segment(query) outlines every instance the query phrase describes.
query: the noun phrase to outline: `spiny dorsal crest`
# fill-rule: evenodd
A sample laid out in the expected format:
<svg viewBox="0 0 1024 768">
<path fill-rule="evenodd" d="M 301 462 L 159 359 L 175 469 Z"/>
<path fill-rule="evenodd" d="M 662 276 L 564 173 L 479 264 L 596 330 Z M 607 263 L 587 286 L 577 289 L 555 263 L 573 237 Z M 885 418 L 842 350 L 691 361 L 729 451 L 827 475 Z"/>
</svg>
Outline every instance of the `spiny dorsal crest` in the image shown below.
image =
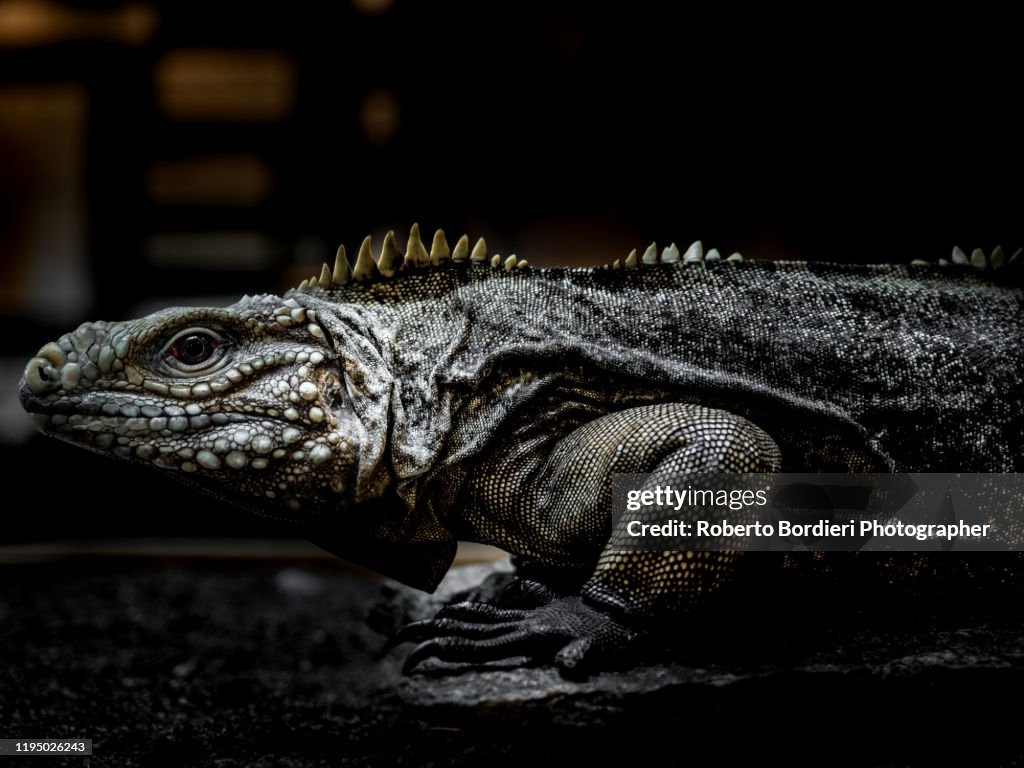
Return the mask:
<svg viewBox="0 0 1024 768">
<path fill-rule="evenodd" d="M 394 277 L 399 272 L 444 266 L 450 262 L 456 265 L 488 265 L 494 269 L 510 273 L 528 268 L 528 262 L 513 255 L 504 257 L 499 254 L 488 255 L 486 242 L 481 236 L 470 250 L 468 235 L 463 234 L 456 243 L 454 249 L 450 248 L 443 230 L 438 229 L 434 234 L 429 252 L 423 242 L 418 224 L 412 224 L 404 254 L 399 250 L 393 230 L 387 232 L 378 259 L 374 259 L 372 252 L 372 236 L 367 235 L 360 246 L 355 263 L 350 265 L 344 245 L 338 247 L 333 269 L 325 262 L 319 274 L 302 281 L 295 290 L 301 292 L 358 282 Z M 607 269 L 633 269 L 642 265 L 678 263 L 689 264 L 723 260 L 716 248 L 704 254 L 701 241 L 695 241 L 682 256 L 674 243 L 664 249 L 659 256 L 656 244 L 652 243 L 638 261 L 636 248 L 624 259 L 603 266 Z M 739 253 L 734 253 L 724 261 L 735 262 L 743 260 Z"/>
<path fill-rule="evenodd" d="M 657 244 L 652 242 L 638 259 L 637 249 L 633 249 L 624 260 L 617 259 L 605 267 L 616 270 L 624 268 L 631 269 L 644 265 L 681 263 L 685 265 L 719 261 L 723 260 L 719 251 L 713 247 L 705 255 L 702 242 L 698 240 L 693 242 L 682 255 L 674 242 L 664 249 L 659 254 Z M 739 262 L 744 259 L 740 253 L 734 252 L 724 260 L 728 262 Z"/>
<path fill-rule="evenodd" d="M 1002 247 L 997 245 L 988 256 L 981 248 L 974 248 L 969 255 L 958 246 L 953 246 L 950 259 L 940 258 L 937 263 L 940 266 L 970 266 L 979 270 L 1001 270 L 1005 269 L 1018 270 L 1024 267 L 1024 247 L 1018 248 L 1011 256 L 1006 257 Z M 913 266 L 933 266 L 933 262 L 917 259 L 910 262 Z"/>
<path fill-rule="evenodd" d="M 325 262 L 319 274 L 302 281 L 295 290 L 301 292 L 358 282 L 392 278 L 400 272 L 441 267 L 451 263 L 457 265 L 489 265 L 494 269 L 511 273 L 528 268 L 528 262 L 513 255 L 506 257 L 496 254 L 489 256 L 484 238 L 480 237 L 470 251 L 468 235 L 463 234 L 451 250 L 442 229 L 435 230 L 429 252 L 423 242 L 418 224 L 412 224 L 404 253 L 399 250 L 393 229 L 387 232 L 378 259 L 374 259 L 372 252 L 372 236 L 367 235 L 362 242 L 354 264 L 349 263 L 344 245 L 339 246 L 333 269 Z M 684 253 L 673 243 L 659 252 L 657 244 L 652 242 L 640 256 L 635 248 L 623 259 L 604 265 L 604 269 L 635 269 L 646 265 L 665 264 L 695 265 L 711 262 L 742 262 L 744 257 L 736 251 L 724 259 L 715 247 L 705 252 L 700 240 L 692 242 Z M 951 259 L 939 258 L 937 266 L 968 265 L 980 270 L 997 270 L 1024 266 L 1024 248 L 1020 248 L 1008 259 L 999 245 L 987 256 L 981 248 L 974 249 L 969 257 L 960 247 L 954 247 Z M 909 263 L 915 266 L 936 266 L 933 262 L 917 259 Z"/>
<path fill-rule="evenodd" d="M 470 252 L 468 236 L 464 234 L 458 240 L 454 249 L 450 248 L 443 231 L 439 229 L 435 232 L 429 252 L 423 242 L 418 224 L 412 224 L 404 254 L 399 250 L 393 230 L 387 232 L 378 259 L 374 259 L 372 252 L 372 236 L 367 235 L 362 242 L 354 264 L 349 263 L 344 245 L 339 246 L 333 269 L 324 263 L 319 274 L 302 281 L 295 290 L 301 292 L 317 289 L 328 289 L 333 286 L 393 277 L 400 272 L 416 269 L 440 267 L 450 262 L 456 264 L 480 264 L 488 261 L 486 241 L 480 237 Z M 522 270 L 528 268 L 528 261 L 512 256 L 504 259 L 496 254 L 489 261 L 493 267 L 503 267 L 505 271 Z"/>
</svg>

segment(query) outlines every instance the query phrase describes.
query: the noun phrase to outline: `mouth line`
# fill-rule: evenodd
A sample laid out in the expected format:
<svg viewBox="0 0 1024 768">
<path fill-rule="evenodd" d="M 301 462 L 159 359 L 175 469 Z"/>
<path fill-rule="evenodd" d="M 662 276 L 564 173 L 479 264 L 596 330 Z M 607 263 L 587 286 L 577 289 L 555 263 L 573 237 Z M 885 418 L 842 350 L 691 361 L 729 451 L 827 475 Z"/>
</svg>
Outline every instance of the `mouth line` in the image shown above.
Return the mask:
<svg viewBox="0 0 1024 768">
<path fill-rule="evenodd" d="M 207 413 L 187 413 L 179 406 L 173 406 L 172 416 L 152 405 L 152 410 L 130 403 L 121 404 L 129 408 L 128 413 L 121 411 L 119 405 L 117 412 L 105 411 L 100 407 L 40 410 L 28 409 L 38 429 L 47 435 L 102 450 L 107 448 L 105 434 L 115 439 L 134 438 L 133 443 L 192 438 L 205 432 L 242 427 L 257 422 L 271 422 L 287 426 L 296 426 L 295 422 L 276 416 L 238 411 Z"/>
<path fill-rule="evenodd" d="M 34 417 L 45 417 L 35 419 L 37 424 L 48 431 L 66 432 L 65 424 L 74 417 L 100 419 L 107 428 L 121 427 L 129 420 L 139 419 L 149 422 L 153 419 L 163 418 L 169 421 L 176 418 L 187 419 L 189 427 L 173 431 L 185 433 L 210 426 L 222 426 L 254 420 L 267 421 L 290 425 L 295 423 L 280 415 L 271 415 L 265 412 L 227 411 L 208 412 L 204 409 L 197 412 L 190 410 L 188 403 L 171 402 L 166 405 L 138 404 L 129 397 L 119 398 L 120 402 L 108 400 L 103 403 L 90 402 L 83 400 L 72 402 L 66 400 L 48 401 L 33 394 L 22 384 L 19 394 L 23 409 Z M 48 425 L 54 416 L 65 418 L 56 424 Z M 152 427 L 159 430 L 164 427 Z M 60 427 L 59 431 L 51 428 Z"/>
<path fill-rule="evenodd" d="M 70 416 L 74 415 L 95 416 L 102 415 L 102 405 L 80 402 L 72 402 L 65 399 L 50 401 L 32 394 L 23 382 L 19 387 L 20 400 L 24 409 L 30 414 L 47 416 L 56 415 Z"/>
</svg>

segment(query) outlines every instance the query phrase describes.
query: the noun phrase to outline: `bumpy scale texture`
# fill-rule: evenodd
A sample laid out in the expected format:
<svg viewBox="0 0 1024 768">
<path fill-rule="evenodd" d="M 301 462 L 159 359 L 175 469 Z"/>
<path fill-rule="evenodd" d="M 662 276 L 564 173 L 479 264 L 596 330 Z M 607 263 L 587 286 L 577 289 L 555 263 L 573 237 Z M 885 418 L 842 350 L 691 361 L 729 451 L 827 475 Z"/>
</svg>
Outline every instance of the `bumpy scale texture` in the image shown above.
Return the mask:
<svg viewBox="0 0 1024 768">
<path fill-rule="evenodd" d="M 294 521 L 309 537 L 337 553 L 422 588 L 432 589 L 450 564 L 457 538 L 495 544 L 519 556 L 523 569 L 555 589 L 524 578 L 519 591 L 534 605 L 497 608 L 470 602 L 401 638 L 424 640 L 413 659 L 479 660 L 517 653 L 556 660 L 566 668 L 632 638 L 631 619 L 685 613 L 729 577 L 736 552 L 630 552 L 617 545 L 610 510 L 613 473 L 651 473 L 651 480 L 712 471 L 910 471 L 1017 472 L 1024 466 L 1024 319 L 1015 256 L 954 253 L 954 263 L 865 266 L 724 259 L 696 243 L 682 255 L 674 246 L 597 269 L 532 269 L 515 257 L 487 256 L 483 240 L 471 252 L 464 236 L 452 251 L 439 230 L 428 252 L 415 226 L 403 256 L 390 233 L 376 262 L 367 237 L 353 266 L 343 256 L 284 297 L 247 297 L 227 309 L 171 309 L 133 322 L 88 324 L 44 347 L 26 368 L 22 400 L 46 433 L 125 460 L 155 466 L 260 515 Z"/>
</svg>

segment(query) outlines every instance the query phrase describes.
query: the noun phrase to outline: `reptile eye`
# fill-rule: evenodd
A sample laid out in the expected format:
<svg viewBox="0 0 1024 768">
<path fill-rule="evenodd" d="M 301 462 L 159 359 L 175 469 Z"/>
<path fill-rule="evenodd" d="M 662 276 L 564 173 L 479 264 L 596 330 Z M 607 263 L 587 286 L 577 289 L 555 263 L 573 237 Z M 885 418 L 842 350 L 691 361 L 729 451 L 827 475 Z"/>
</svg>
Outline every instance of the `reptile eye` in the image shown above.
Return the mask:
<svg viewBox="0 0 1024 768">
<path fill-rule="evenodd" d="M 177 372 L 191 375 L 200 372 L 207 372 L 221 360 L 226 349 L 225 340 L 217 333 L 204 328 L 190 328 L 179 333 L 163 348 L 162 357 L 164 365 L 169 372 Z"/>
<path fill-rule="evenodd" d="M 174 358 L 187 365 L 196 365 L 207 361 L 212 355 L 218 344 L 217 340 L 206 334 L 194 333 L 178 339 L 171 347 L 169 351 Z"/>
</svg>

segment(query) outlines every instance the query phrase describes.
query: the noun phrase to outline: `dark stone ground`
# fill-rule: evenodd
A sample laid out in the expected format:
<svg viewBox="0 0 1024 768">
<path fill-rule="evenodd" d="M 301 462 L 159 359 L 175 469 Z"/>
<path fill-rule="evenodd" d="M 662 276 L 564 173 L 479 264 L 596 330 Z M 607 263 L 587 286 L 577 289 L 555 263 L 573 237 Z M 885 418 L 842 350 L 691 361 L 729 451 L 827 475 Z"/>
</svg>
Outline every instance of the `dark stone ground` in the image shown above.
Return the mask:
<svg viewBox="0 0 1024 768">
<path fill-rule="evenodd" d="M 386 655 L 381 650 L 386 639 L 404 620 L 426 616 L 438 602 L 404 587 L 310 563 L 88 561 L 3 567 L 0 571 L 0 737 L 91 737 L 93 758 L 66 758 L 66 764 L 102 766 L 287 766 L 600 765 L 626 762 L 657 765 L 762 764 L 783 760 L 785 765 L 1024 765 L 1024 623 L 1019 612 L 969 600 L 955 611 L 937 607 L 838 611 L 782 600 L 766 607 L 763 595 L 746 618 L 705 618 L 716 630 L 699 633 L 659 661 L 570 683 L 548 668 L 481 670 L 456 675 L 403 678 L 397 671 L 408 646 Z M 477 580 L 485 566 L 452 574 L 448 587 Z M 44 756 L 31 765 L 61 762 Z"/>
</svg>

